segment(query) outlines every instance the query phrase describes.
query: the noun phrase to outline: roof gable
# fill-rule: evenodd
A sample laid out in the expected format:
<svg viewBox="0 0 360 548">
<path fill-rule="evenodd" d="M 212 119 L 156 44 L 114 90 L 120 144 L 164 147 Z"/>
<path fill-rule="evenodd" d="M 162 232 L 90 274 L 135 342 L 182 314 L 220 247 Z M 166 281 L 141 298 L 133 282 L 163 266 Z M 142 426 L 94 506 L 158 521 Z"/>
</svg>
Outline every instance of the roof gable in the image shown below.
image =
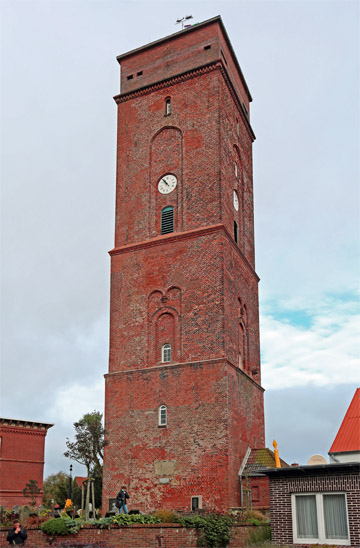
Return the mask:
<svg viewBox="0 0 360 548">
<path fill-rule="evenodd" d="M 328 453 L 336 453 L 360 451 L 360 388 L 357 388 L 353 398 L 343 420 L 335 439 Z"/>
</svg>

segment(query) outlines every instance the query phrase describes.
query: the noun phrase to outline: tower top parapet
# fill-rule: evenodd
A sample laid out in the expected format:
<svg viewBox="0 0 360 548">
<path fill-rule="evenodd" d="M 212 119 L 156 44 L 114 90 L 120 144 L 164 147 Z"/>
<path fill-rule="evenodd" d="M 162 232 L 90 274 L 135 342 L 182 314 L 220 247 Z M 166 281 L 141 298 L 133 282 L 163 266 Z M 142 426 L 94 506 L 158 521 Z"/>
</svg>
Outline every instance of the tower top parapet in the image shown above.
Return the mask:
<svg viewBox="0 0 360 548">
<path fill-rule="evenodd" d="M 220 16 L 210 19 L 125 53 L 117 56 L 117 60 L 121 66 L 121 94 L 128 93 L 182 74 L 189 71 L 218 62 L 222 64 L 227 73 L 242 104 L 248 113 L 252 98 L 234 51 Z"/>
</svg>

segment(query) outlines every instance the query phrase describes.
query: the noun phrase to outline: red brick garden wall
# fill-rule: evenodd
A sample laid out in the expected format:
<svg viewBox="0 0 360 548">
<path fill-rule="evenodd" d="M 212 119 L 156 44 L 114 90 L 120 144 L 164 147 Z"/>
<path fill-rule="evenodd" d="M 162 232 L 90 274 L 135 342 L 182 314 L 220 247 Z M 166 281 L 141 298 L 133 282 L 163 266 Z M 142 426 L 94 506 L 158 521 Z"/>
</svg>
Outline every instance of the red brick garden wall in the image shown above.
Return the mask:
<svg viewBox="0 0 360 548">
<path fill-rule="evenodd" d="M 65 540 L 73 540 L 76 542 L 102 542 L 107 544 L 109 548 L 197 548 L 198 531 L 195 529 L 189 529 L 178 526 L 174 524 L 150 525 L 136 525 L 138 524 L 127 527 L 119 528 L 109 530 L 104 528 L 103 530 L 92 528 L 82 529 L 78 534 L 65 537 L 58 537 L 53 541 L 52 546 L 56 548 L 56 545 Z M 49 537 L 41 532 L 39 529 L 29 529 L 26 544 L 26 548 L 49 548 Z M 248 533 L 248 526 L 236 526 L 231 529 L 231 540 L 229 548 L 241 548 L 245 546 L 244 539 Z M 7 531 L 3 529 L 0 532 L 0 544 L 1 548 L 5 548 L 8 544 L 6 540 Z"/>
</svg>

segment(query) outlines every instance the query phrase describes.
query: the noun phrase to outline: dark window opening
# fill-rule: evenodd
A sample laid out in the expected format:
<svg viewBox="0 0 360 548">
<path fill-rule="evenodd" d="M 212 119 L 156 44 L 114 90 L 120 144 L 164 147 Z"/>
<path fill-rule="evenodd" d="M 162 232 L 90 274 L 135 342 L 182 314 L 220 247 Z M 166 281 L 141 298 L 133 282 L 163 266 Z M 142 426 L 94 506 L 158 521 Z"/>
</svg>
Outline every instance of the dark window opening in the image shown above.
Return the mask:
<svg viewBox="0 0 360 548">
<path fill-rule="evenodd" d="M 174 209 L 172 206 L 168 206 L 163 209 L 161 213 L 161 234 L 166 234 L 174 232 Z"/>
<path fill-rule="evenodd" d="M 132 74 L 127 76 L 127 80 L 129 80 L 133 79 L 133 75 Z"/>
<path fill-rule="evenodd" d="M 211 49 L 211 45 L 208 45 L 204 47 L 204 50 L 207 50 Z"/>
<path fill-rule="evenodd" d="M 234 220 L 234 237 L 235 243 L 238 243 L 238 227 L 236 222 Z"/>
<path fill-rule="evenodd" d="M 192 512 L 196 512 L 198 510 L 199 506 L 199 497 L 192 497 L 191 502 L 191 508 Z"/>
<path fill-rule="evenodd" d="M 143 73 L 143 71 L 139 71 L 138 73 L 137 71 L 137 76 L 141 76 Z"/>
</svg>

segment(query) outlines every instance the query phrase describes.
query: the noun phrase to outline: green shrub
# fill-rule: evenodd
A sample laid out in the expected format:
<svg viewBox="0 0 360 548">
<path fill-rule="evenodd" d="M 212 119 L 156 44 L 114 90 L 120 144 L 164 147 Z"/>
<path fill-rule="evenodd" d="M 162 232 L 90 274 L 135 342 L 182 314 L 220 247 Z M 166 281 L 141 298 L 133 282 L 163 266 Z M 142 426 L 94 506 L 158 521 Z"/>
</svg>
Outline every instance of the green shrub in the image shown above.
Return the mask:
<svg viewBox="0 0 360 548">
<path fill-rule="evenodd" d="M 99 520 L 90 522 L 92 525 L 96 525 L 101 529 L 105 528 L 109 528 L 113 525 L 123 526 L 130 525 L 135 523 L 146 524 L 153 524 L 162 522 L 160 519 L 154 516 L 149 515 L 137 514 L 117 514 L 117 515 L 105 518 Z"/>
<path fill-rule="evenodd" d="M 269 525 L 260 525 L 260 526 L 253 530 L 249 530 L 248 535 L 245 539 L 245 544 L 248 546 L 253 545 L 262 544 L 268 541 L 271 541 L 271 530 Z"/>
<path fill-rule="evenodd" d="M 154 517 L 160 520 L 160 522 L 165 523 L 175 523 L 179 522 L 177 514 L 170 510 L 162 509 L 160 509 L 152 514 L 153 516 Z"/>
<path fill-rule="evenodd" d="M 160 523 L 160 519 L 150 515 L 136 514 L 118 514 L 113 517 L 114 523 L 120 526 L 123 525 L 129 525 L 133 523 L 147 524 L 151 524 Z"/>
<path fill-rule="evenodd" d="M 224 546 L 228 544 L 230 540 L 230 527 L 233 523 L 233 520 L 228 516 L 224 516 L 216 514 L 211 515 L 180 517 L 177 519 L 182 525 L 189 528 L 193 527 L 201 530 L 201 535 L 199 539 L 199 546 L 205 546 L 209 548 L 214 548 Z"/>
<path fill-rule="evenodd" d="M 41 524 L 41 530 L 45 533 L 50 536 L 57 535 L 64 535 L 73 534 L 78 532 L 80 528 L 80 520 L 73 520 L 69 518 L 53 518 Z"/>
</svg>

